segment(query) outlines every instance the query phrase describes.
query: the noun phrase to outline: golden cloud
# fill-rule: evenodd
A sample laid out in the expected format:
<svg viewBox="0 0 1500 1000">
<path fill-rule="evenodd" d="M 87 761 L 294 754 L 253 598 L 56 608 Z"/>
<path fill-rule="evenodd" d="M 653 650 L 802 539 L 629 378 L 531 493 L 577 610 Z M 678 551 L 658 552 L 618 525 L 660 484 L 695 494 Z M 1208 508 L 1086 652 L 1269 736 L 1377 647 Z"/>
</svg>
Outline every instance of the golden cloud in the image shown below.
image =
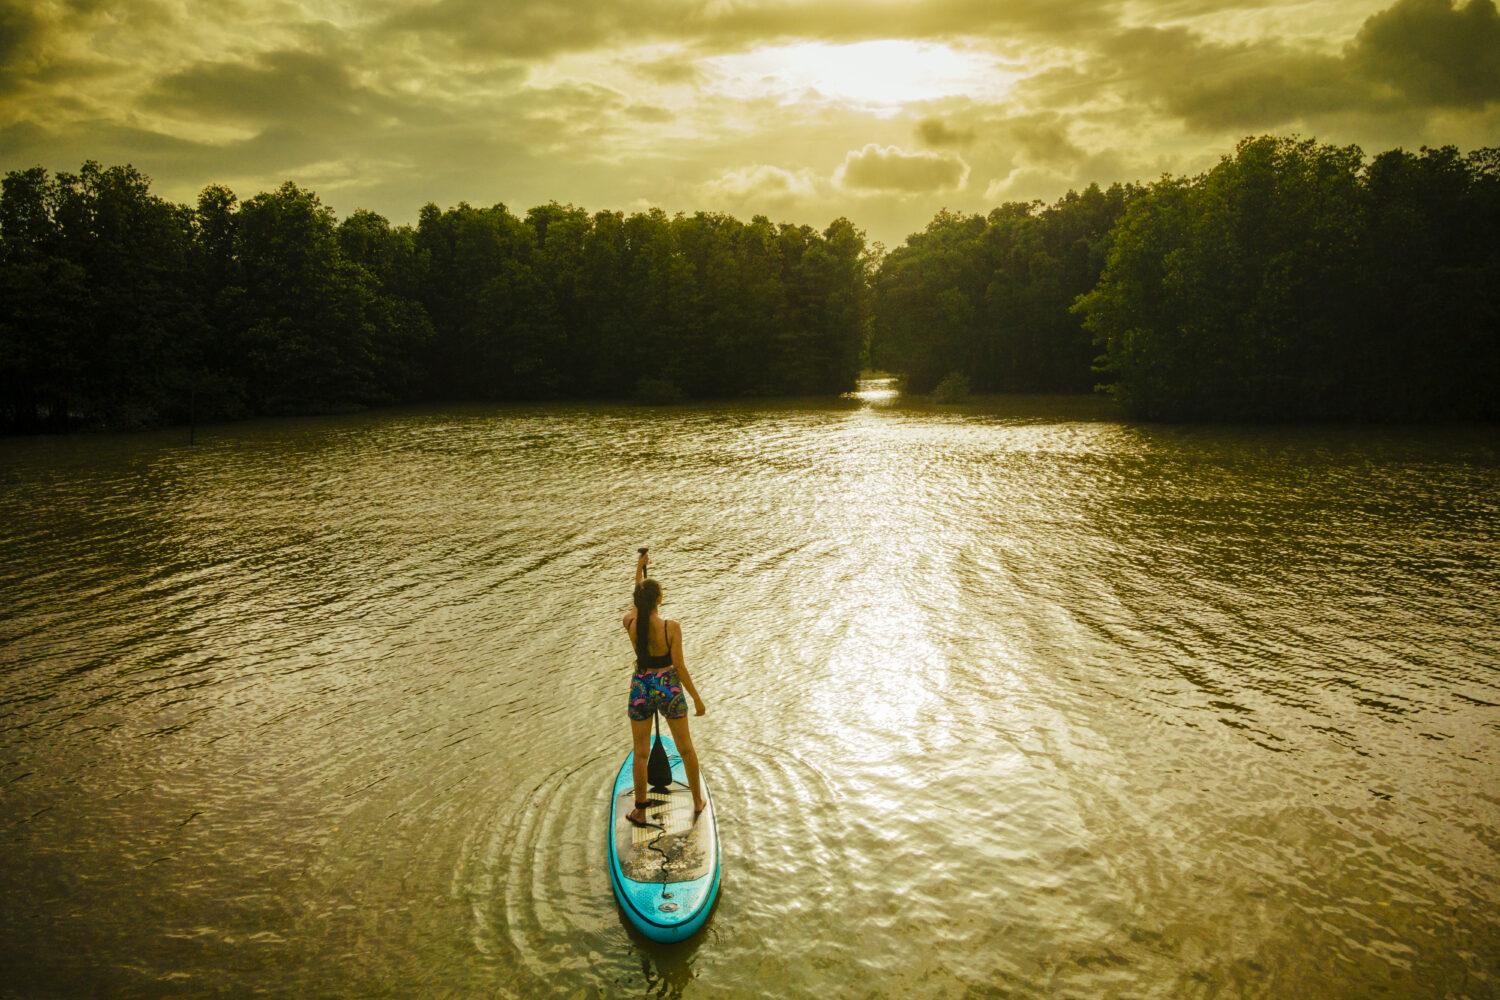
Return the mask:
<svg viewBox="0 0 1500 1000">
<path fill-rule="evenodd" d="M 712 201 L 724 200 L 739 204 L 751 202 L 784 202 L 814 195 L 817 189 L 810 171 L 805 170 L 794 172 L 768 165 L 755 165 L 730 171 L 719 178 L 701 186 L 700 193 Z"/>
<path fill-rule="evenodd" d="M 954 154 L 925 151 L 908 152 L 896 146 L 882 146 L 871 142 L 861 149 L 850 151 L 833 176 L 834 185 L 847 191 L 916 194 L 963 190 L 971 168 L 962 158 Z"/>
</svg>

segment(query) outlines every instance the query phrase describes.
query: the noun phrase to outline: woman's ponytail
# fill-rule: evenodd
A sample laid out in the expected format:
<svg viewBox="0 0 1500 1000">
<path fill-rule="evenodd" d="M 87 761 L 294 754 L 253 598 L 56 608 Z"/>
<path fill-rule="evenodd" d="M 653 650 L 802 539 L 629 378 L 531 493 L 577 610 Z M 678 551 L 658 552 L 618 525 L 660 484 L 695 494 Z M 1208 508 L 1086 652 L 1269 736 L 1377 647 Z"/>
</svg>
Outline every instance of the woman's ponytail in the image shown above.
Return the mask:
<svg viewBox="0 0 1500 1000">
<path fill-rule="evenodd" d="M 650 617 L 660 600 L 661 588 L 658 581 L 648 578 L 634 588 L 633 601 L 637 612 L 634 641 L 638 667 L 644 666 L 649 655 Z"/>
</svg>

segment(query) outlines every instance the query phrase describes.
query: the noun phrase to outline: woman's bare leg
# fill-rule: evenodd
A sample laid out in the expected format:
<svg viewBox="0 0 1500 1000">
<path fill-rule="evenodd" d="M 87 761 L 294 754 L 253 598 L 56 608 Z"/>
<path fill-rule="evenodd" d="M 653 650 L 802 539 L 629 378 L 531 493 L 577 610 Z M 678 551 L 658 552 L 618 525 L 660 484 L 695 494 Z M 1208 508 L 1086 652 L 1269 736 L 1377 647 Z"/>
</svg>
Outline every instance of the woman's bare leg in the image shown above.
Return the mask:
<svg viewBox="0 0 1500 1000">
<path fill-rule="evenodd" d="M 669 729 L 683 761 L 694 800 L 694 812 L 701 812 L 706 805 L 706 800 L 703 795 L 698 758 L 690 735 L 688 717 L 668 718 Z"/>
<path fill-rule="evenodd" d="M 639 803 L 647 801 L 647 782 L 648 758 L 651 746 L 652 719 L 642 720 L 630 719 L 634 755 L 632 769 L 634 784 L 634 802 Z M 636 821 L 646 822 L 644 809 L 634 808 L 630 814 Z"/>
</svg>

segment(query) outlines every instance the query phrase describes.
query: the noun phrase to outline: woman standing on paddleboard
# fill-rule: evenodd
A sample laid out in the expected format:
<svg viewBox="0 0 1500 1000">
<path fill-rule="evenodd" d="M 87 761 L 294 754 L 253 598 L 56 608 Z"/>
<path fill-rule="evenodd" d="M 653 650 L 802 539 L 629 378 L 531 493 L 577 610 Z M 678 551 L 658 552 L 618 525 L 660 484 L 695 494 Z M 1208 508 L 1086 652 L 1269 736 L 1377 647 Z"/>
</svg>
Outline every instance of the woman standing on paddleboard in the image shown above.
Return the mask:
<svg viewBox="0 0 1500 1000">
<path fill-rule="evenodd" d="M 691 738 L 683 689 L 693 699 L 696 716 L 705 715 L 706 707 L 696 689 L 684 663 L 680 623 L 661 618 L 657 613 L 663 591 L 657 580 L 645 578 L 649 554 L 642 548 L 635 571 L 634 608 L 622 621 L 636 651 L 636 663 L 631 683 L 628 708 L 634 751 L 633 768 L 635 807 L 626 817 L 635 825 L 650 825 L 645 814 L 651 804 L 647 796 L 647 764 L 651 746 L 652 719 L 658 710 L 666 717 L 671 735 L 682 758 L 693 797 L 695 814 L 701 812 L 707 803 L 702 790 L 698 759 Z"/>
</svg>

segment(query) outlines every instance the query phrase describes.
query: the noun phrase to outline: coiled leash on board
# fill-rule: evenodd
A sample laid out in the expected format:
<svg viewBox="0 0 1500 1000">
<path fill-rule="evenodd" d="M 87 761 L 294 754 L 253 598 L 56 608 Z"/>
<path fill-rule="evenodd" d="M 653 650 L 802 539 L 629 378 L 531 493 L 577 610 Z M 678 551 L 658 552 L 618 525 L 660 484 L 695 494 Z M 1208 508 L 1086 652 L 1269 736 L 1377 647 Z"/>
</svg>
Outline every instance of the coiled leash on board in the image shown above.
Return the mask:
<svg viewBox="0 0 1500 1000">
<path fill-rule="evenodd" d="M 686 788 L 691 786 L 674 778 L 669 761 L 660 736 L 660 710 L 653 714 L 656 732 L 654 745 L 648 760 L 648 795 L 653 793 L 670 796 L 672 784 L 676 784 Z M 662 878 L 662 899 L 672 899 L 672 894 L 666 891 L 667 885 L 666 874 L 670 856 L 656 843 L 666 834 L 664 822 L 658 828 L 658 834 L 644 846 L 656 852 L 661 858 L 660 871 Z"/>
</svg>

